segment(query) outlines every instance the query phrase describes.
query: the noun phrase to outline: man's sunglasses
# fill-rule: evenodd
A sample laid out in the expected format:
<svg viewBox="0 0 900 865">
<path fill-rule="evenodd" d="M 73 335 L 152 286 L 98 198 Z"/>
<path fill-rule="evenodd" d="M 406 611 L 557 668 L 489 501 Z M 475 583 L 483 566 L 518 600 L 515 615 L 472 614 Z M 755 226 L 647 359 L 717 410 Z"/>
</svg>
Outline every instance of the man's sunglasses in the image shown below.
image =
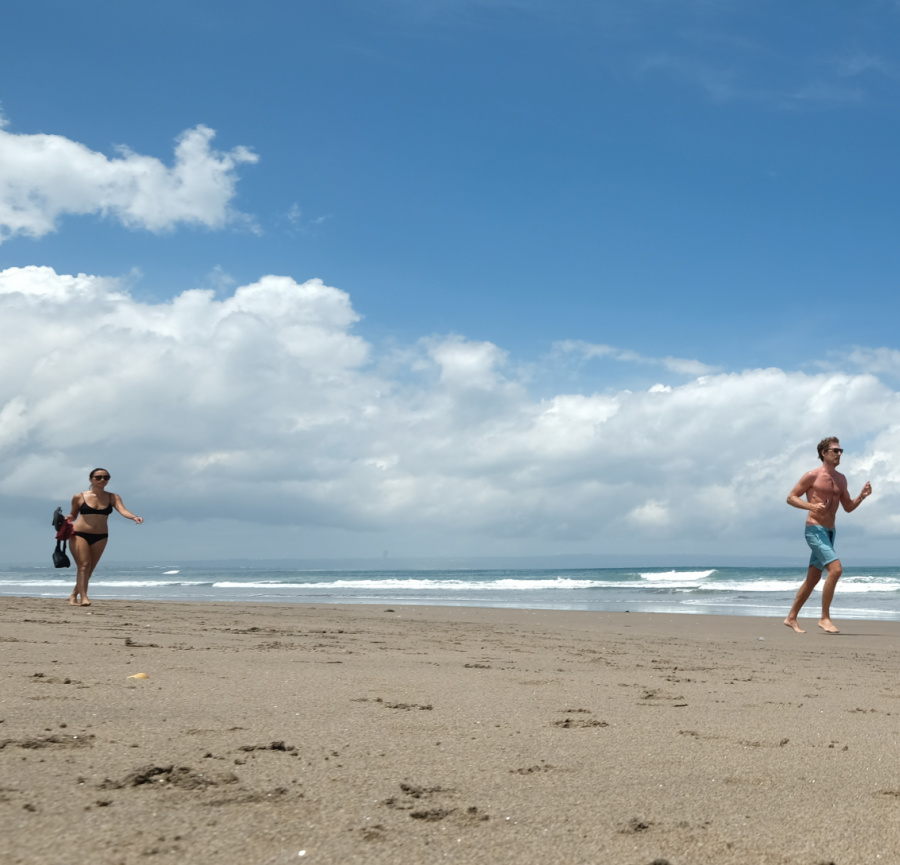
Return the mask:
<svg viewBox="0 0 900 865">
<path fill-rule="evenodd" d="M 836 448 L 832 447 L 834 448 L 829 448 L 824 452 L 827 452 L 841 454 L 844 452 L 843 448 Z"/>
</svg>

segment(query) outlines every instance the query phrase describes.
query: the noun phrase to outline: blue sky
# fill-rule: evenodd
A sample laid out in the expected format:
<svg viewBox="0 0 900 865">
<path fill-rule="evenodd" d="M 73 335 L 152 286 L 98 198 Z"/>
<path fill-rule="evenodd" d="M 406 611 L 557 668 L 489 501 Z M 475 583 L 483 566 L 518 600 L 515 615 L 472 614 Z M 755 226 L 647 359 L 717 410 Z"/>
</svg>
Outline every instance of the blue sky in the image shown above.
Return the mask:
<svg viewBox="0 0 900 865">
<path fill-rule="evenodd" d="M 661 1 L 544 3 L 544 0 L 368 0 L 367 2 L 18 3 L 0 26 L 0 106 L 8 150 L 0 150 L 0 270 L 52 267 L 57 276 L 88 274 L 126 293 L 140 315 L 168 314 L 171 300 L 192 289 L 212 288 L 219 304 L 268 275 L 322 280 L 336 309 L 348 298 L 357 319 L 331 318 L 348 343 L 362 339 L 366 357 L 354 367 L 374 393 L 408 396 L 390 430 L 409 430 L 423 404 L 441 405 L 458 420 L 476 412 L 468 428 L 441 428 L 460 451 L 471 454 L 490 416 L 493 436 L 567 395 L 588 401 L 596 440 L 582 452 L 581 468 L 600 486 L 618 471 L 630 475 L 625 512 L 635 525 L 665 527 L 663 546 L 687 531 L 688 542 L 732 550 L 740 507 L 714 541 L 695 523 L 681 525 L 677 489 L 691 480 L 657 457 L 623 456 L 614 468 L 593 449 L 607 450 L 601 401 L 656 387 L 662 400 L 712 375 L 723 393 L 699 428 L 737 424 L 735 455 L 759 441 L 785 468 L 754 501 L 751 523 L 781 505 L 798 469 L 808 468 L 811 441 L 833 432 L 853 440 L 863 467 L 886 493 L 895 481 L 889 471 L 896 377 L 897 159 L 900 3 Z M 558 467 L 530 490 L 527 517 L 510 515 L 497 529 L 458 525 L 436 505 L 431 521 L 422 498 L 392 512 L 385 487 L 372 494 L 395 519 L 349 518 L 350 499 L 310 532 L 337 532 L 309 553 L 602 551 L 610 546 L 602 530 L 560 518 L 538 543 L 533 526 L 549 527 L 560 513 L 553 493 L 613 519 L 584 488 Z M 198 160 L 225 160 L 215 179 L 221 198 L 196 205 L 183 202 L 155 221 L 120 198 L 108 204 L 106 178 L 92 189 L 63 194 L 86 175 L 90 152 L 101 174 L 129 154 L 172 167 L 176 138 L 201 125 L 216 132 Z M 27 477 L 36 506 L 56 491 L 47 474 L 71 471 L 76 479 L 98 451 L 126 460 L 124 438 L 67 445 L 42 440 L 31 420 L 6 448 L 13 467 L 24 459 L 48 460 Z M 12 179 L 41 151 L 38 135 L 57 136 L 71 146 L 54 170 L 72 175 L 65 181 L 16 190 Z M 805 397 L 779 388 L 734 402 L 732 389 L 768 367 L 806 392 L 845 395 L 798 421 Z M 231 489 L 188 477 L 195 507 L 177 515 L 186 525 L 180 553 L 206 555 L 204 543 L 192 544 L 208 495 L 227 499 Z M 26 418 L 50 392 L 9 378 L 0 393 L 9 416 Z M 376 438 L 402 465 L 405 452 L 386 428 L 361 432 L 340 459 L 391 461 L 367 452 Z M 482 382 L 483 414 L 438 392 L 465 369 Z M 617 435 L 633 440 L 654 431 L 664 450 L 666 429 L 640 412 Z M 764 528 L 774 547 L 790 549 L 791 515 L 779 512 Z M 886 555 L 897 527 L 884 495 L 880 523 L 870 530 Z M 495 455 L 462 474 L 502 477 L 510 454 Z M 709 482 L 717 489 L 738 489 L 747 456 Z M 317 502 L 327 493 L 269 490 L 282 502 Z M 0 496 L 23 496 L 25 480 L 8 467 Z M 251 542 L 253 556 L 278 544 L 267 535 L 268 515 Z M 148 478 L 132 485 L 149 503 L 167 498 Z M 90 350 L 102 350 L 104 334 L 78 319 Z M 251 432 L 211 450 L 233 453 L 254 444 Z M 636 528 L 615 542 L 643 550 L 649 539 Z M 418 469 L 387 483 L 434 486 Z M 31 209 L 45 219 L 44 228 L 25 230 L 19 217 Z M 689 440 L 699 462 L 711 443 L 699 433 Z M 151 464 L 186 458 L 160 447 Z M 753 426 L 776 403 L 779 419 Z M 541 453 L 522 460 L 540 475 Z M 443 465 L 436 450 L 422 464 Z M 220 518 L 241 521 L 238 508 Z"/>
</svg>

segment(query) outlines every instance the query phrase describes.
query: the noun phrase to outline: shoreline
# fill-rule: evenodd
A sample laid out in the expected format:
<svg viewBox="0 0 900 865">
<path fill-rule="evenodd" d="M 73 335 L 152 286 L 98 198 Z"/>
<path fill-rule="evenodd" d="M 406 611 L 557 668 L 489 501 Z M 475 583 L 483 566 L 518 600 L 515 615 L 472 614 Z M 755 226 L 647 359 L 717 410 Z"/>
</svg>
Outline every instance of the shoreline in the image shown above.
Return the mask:
<svg viewBox="0 0 900 865">
<path fill-rule="evenodd" d="M 235 608 L 242 610 L 241 615 L 248 615 L 250 610 L 279 617 L 287 611 L 324 612 L 356 611 L 360 613 L 384 613 L 388 606 L 397 618 L 423 619 L 446 623 L 461 622 L 468 618 L 494 620 L 497 624 L 522 625 L 533 621 L 524 617 L 538 616 L 541 623 L 558 627 L 588 627 L 587 623 L 577 621 L 582 617 L 610 618 L 622 628 L 644 617 L 657 618 L 699 619 L 708 623 L 711 634 L 720 635 L 722 630 L 734 630 L 745 635 L 745 628 L 734 625 L 734 621 L 749 620 L 782 625 L 785 616 L 744 612 L 745 608 L 732 607 L 742 612 L 729 613 L 707 612 L 702 609 L 681 607 L 663 610 L 625 610 L 546 608 L 446 603 L 423 603 L 400 601 L 342 601 L 312 602 L 306 599 L 287 600 L 223 599 L 160 600 L 109 598 L 98 597 L 89 607 L 71 606 L 63 595 L 52 598 L 28 595 L 0 596 L 0 608 L 34 603 L 52 608 L 61 607 L 64 612 L 86 615 L 98 614 L 106 607 L 108 612 L 135 607 L 187 608 L 183 611 L 213 609 L 223 614 Z M 841 630 L 843 635 L 867 636 L 883 630 L 877 626 L 894 626 L 900 644 L 900 619 L 852 618 L 838 613 L 831 615 L 835 621 L 848 623 L 848 629 Z M 807 604 L 800 622 L 815 627 L 820 611 L 815 594 Z M 675 625 L 674 632 L 703 633 L 695 624 L 683 628 Z M 5 620 L 0 612 L 0 624 Z"/>
<path fill-rule="evenodd" d="M 381 601 L 338 600 L 332 599 L 326 602 L 313 602 L 306 598 L 285 598 L 275 601 L 270 599 L 240 598 L 223 599 L 195 598 L 186 599 L 108 598 L 92 592 L 92 605 L 84 610 L 96 610 L 105 605 L 127 604 L 244 607 L 264 608 L 297 607 L 323 608 L 336 607 L 382 608 L 391 605 L 404 609 L 464 611 L 477 610 L 504 612 L 541 613 L 567 615 L 593 615 L 672 616 L 707 619 L 747 619 L 783 622 L 790 608 L 790 600 L 777 607 L 722 604 L 706 607 L 683 605 L 664 607 L 660 604 L 651 604 L 639 601 L 631 605 L 633 609 L 592 608 L 588 609 L 560 606 L 517 606 L 512 604 L 462 603 L 455 601 L 423 603 L 392 598 Z M 832 610 L 832 618 L 838 622 L 859 623 L 895 623 L 900 629 L 900 610 L 869 610 L 866 616 L 852 615 L 857 609 L 851 608 L 848 615 Z M 66 596 L 26 595 L 0 595 L 0 604 L 12 601 L 36 601 L 62 605 L 69 609 Z M 821 611 L 818 597 L 814 594 L 804 609 L 801 621 L 815 627 Z"/>
<path fill-rule="evenodd" d="M 900 660 L 900 622 L 836 619 L 844 633 L 828 637 L 807 617 L 808 634 L 795 635 L 777 618 L 372 604 L 98 601 L 90 608 L 69 607 L 64 599 L 4 598 L 0 605 L 0 664 L 5 684 L 0 700 L 0 829 L 10 848 L 10 862 L 50 865 L 74 849 L 84 861 L 132 864 L 156 855 L 180 862 L 422 863 L 452 857 L 458 863 L 568 862 L 777 863 L 896 861 L 900 844 L 893 830 L 900 794 L 892 755 L 900 721 L 895 671 Z"/>
</svg>

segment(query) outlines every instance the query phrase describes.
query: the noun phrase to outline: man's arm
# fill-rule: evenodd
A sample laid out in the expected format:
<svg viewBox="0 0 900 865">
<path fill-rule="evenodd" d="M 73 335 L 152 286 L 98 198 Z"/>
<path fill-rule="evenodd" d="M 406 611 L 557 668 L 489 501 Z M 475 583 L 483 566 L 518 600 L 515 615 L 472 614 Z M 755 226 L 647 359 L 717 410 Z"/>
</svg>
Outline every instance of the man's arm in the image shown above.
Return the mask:
<svg viewBox="0 0 900 865">
<path fill-rule="evenodd" d="M 870 483 L 866 482 L 862 489 L 860 494 L 854 499 L 850 499 L 849 494 L 845 486 L 842 492 L 841 503 L 846 512 L 851 512 L 858 508 L 862 501 L 872 493 L 872 488 Z"/>
<path fill-rule="evenodd" d="M 789 505 L 796 508 L 814 512 L 825 511 L 825 506 L 819 503 L 813 504 L 807 501 L 803 498 L 808 492 L 814 483 L 815 475 L 815 471 L 810 471 L 805 474 L 790 492 L 786 500 Z"/>
<path fill-rule="evenodd" d="M 800 508 L 801 511 L 810 511 L 819 505 L 812 505 L 802 497 L 807 494 L 815 479 L 812 472 L 807 472 L 797 483 L 797 484 L 788 494 L 787 502 L 793 508 Z"/>
</svg>

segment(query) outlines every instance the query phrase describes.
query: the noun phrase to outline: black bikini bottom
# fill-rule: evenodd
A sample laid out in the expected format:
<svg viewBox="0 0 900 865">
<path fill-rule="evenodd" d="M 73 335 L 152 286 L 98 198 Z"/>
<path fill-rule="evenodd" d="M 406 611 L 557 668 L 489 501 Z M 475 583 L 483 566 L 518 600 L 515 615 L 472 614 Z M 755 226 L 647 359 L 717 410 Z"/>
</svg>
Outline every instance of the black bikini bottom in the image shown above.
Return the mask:
<svg viewBox="0 0 900 865">
<path fill-rule="evenodd" d="M 76 531 L 73 536 L 79 537 L 87 541 L 90 546 L 100 541 L 108 538 L 108 533 L 105 534 L 91 533 Z"/>
</svg>

